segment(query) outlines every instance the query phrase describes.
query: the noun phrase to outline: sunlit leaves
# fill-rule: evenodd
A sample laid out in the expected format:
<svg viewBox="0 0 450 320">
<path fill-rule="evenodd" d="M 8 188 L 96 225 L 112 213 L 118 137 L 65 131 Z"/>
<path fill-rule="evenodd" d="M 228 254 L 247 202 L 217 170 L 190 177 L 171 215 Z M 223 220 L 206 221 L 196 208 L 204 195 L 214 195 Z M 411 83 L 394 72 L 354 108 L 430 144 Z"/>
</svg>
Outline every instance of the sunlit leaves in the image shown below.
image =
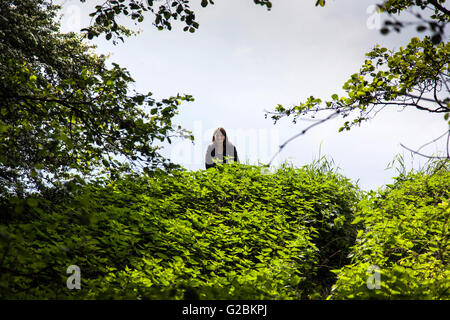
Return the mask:
<svg viewBox="0 0 450 320">
<path fill-rule="evenodd" d="M 325 5 L 325 0 L 317 0 L 315 6 L 319 6 L 324 7 Z"/>
<path fill-rule="evenodd" d="M 449 299 L 450 272 L 448 266 L 450 247 L 448 240 L 449 234 L 448 218 L 450 214 L 449 198 L 450 178 L 449 172 L 444 169 L 430 176 L 420 173 L 399 176 L 396 182 L 376 194 L 368 195 L 358 206 L 358 211 L 353 223 L 361 226 L 351 253 L 352 263 L 337 271 L 338 279 L 333 291 L 333 298 L 344 299 Z M 369 275 L 366 270 L 373 264 L 381 268 L 380 289 L 371 289 L 366 285 Z"/>
<path fill-rule="evenodd" d="M 285 165 L 271 175 L 263 175 L 258 167 L 237 165 L 219 166 L 204 172 L 173 171 L 169 174 L 159 171 L 149 176 L 133 175 L 116 180 L 100 180 L 77 189 L 76 196 L 50 202 L 42 198 L 12 199 L 2 203 L 2 210 L 7 212 L 0 224 L 0 249 L 8 248 L 2 267 L 0 297 L 20 299 L 57 297 L 85 299 L 301 299 L 324 298 L 333 284 L 334 288 L 328 298 L 349 299 L 391 299 L 447 299 L 448 267 L 449 176 L 445 169 L 428 176 L 422 173 L 398 176 L 395 183 L 378 192 L 370 192 L 361 199 L 358 190 L 343 177 L 330 171 L 326 162 L 317 162 L 301 169 L 295 169 Z M 82 269 L 82 290 L 74 292 L 66 289 L 59 272 L 75 262 Z M 368 270 L 373 265 L 380 266 L 381 278 L 380 290 L 367 287 Z"/>
<path fill-rule="evenodd" d="M 127 298 L 180 299 L 194 296 L 204 299 L 242 298 L 296 299 L 300 298 L 309 299 L 330 287 L 335 277 L 327 269 L 341 267 L 345 261 L 346 249 L 352 242 L 354 228 L 346 221 L 351 221 L 358 191 L 347 179 L 330 171 L 311 166 L 296 170 L 285 165 L 272 175 L 263 175 L 259 167 L 230 165 L 196 172 L 174 171 L 169 174 L 158 171 L 147 177 L 134 175 L 113 181 L 101 180 L 78 189 L 75 197 L 60 199 L 52 203 L 42 199 L 17 200 L 3 207 L 10 210 L 21 205 L 21 212 L 11 216 L 1 231 L 6 240 L 0 240 L 0 247 L 9 246 L 11 254 L 7 254 L 3 266 L 9 270 L 21 259 L 20 272 L 40 280 L 38 287 L 28 282 L 17 282 L 17 276 L 8 270 L 4 279 L 9 291 L 0 289 L 1 298 L 42 298 L 57 294 L 63 298 Z M 57 271 L 75 262 L 82 270 L 82 290 L 75 292 L 67 290 Z M 41 208 L 40 216 L 33 216 Z M 40 265 L 32 264 L 37 258 Z M 322 277 L 315 278 L 319 271 Z"/>
</svg>

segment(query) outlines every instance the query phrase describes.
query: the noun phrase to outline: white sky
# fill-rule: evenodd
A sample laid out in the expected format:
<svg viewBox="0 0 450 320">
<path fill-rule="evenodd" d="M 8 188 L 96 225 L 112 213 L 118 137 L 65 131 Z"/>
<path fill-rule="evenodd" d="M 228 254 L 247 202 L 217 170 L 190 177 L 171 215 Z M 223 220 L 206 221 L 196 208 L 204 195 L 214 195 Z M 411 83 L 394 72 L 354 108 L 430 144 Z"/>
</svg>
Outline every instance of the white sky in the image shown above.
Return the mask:
<svg viewBox="0 0 450 320">
<path fill-rule="evenodd" d="M 201 28 L 194 33 L 182 32 L 183 25 L 178 22 L 174 23 L 172 31 L 159 31 L 151 25 L 154 17 L 150 16 L 134 28 L 142 31 L 138 36 L 129 38 L 115 46 L 101 38 L 94 40 L 98 53 L 110 54 L 110 61 L 128 69 L 136 82 L 136 90 L 143 93 L 150 91 L 159 99 L 180 94 L 192 94 L 196 101 L 181 105 L 173 123 L 194 132 L 195 143 L 179 140 L 166 145 L 162 154 L 191 170 L 204 169 L 205 148 L 211 141 L 213 130 L 220 126 L 225 128 L 231 142 L 236 146 L 241 162 L 255 164 L 259 161 L 266 164 L 278 150 L 278 146 L 312 123 L 303 121 L 293 124 L 291 118 L 284 118 L 274 125 L 272 119 L 264 119 L 264 110 L 273 111 L 278 103 L 287 107 L 304 100 L 311 95 L 327 100 L 333 93 L 343 94 L 342 86 L 352 73 L 356 73 L 364 62 L 366 53 L 377 44 L 393 49 L 405 46 L 416 33 L 414 27 L 404 29 L 401 33 L 382 36 L 375 26 L 385 20 L 372 10 L 377 1 L 355 0 L 328 1 L 324 8 L 314 6 L 316 0 L 275 0 L 271 11 L 253 4 L 253 0 L 216 0 L 215 5 L 201 8 L 198 0 L 191 4 Z M 412 160 L 410 154 L 400 144 L 416 149 L 445 132 L 448 126 L 441 115 L 434 115 L 414 110 L 401 112 L 385 109 L 372 120 L 347 132 L 337 132 L 344 120 L 339 118 L 317 126 L 287 145 L 275 159 L 274 164 L 288 160 L 298 167 L 309 163 L 321 154 L 331 157 L 345 176 L 355 181 L 364 189 L 375 189 L 387 183 L 397 174 L 395 170 L 384 170 L 397 153 L 403 154 L 408 168 L 417 168 L 426 161 L 416 156 Z M 59 0 L 63 5 L 62 31 L 78 31 L 89 24 L 89 14 L 97 1 L 89 1 L 84 6 L 77 0 Z M 430 154 L 444 149 L 445 143 L 444 139 L 420 151 Z"/>
</svg>

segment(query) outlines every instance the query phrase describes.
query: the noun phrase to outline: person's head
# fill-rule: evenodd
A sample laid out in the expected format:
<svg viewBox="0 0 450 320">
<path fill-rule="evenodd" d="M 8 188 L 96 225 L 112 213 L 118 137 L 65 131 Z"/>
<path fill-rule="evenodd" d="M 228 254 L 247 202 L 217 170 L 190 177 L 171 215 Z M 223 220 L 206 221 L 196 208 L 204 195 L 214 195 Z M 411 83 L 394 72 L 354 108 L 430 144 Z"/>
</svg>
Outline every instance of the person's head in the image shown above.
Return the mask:
<svg viewBox="0 0 450 320">
<path fill-rule="evenodd" d="M 222 142 L 226 140 L 227 135 L 225 129 L 221 127 L 220 127 L 216 129 L 215 130 L 213 134 L 212 141 L 213 142 Z"/>
</svg>

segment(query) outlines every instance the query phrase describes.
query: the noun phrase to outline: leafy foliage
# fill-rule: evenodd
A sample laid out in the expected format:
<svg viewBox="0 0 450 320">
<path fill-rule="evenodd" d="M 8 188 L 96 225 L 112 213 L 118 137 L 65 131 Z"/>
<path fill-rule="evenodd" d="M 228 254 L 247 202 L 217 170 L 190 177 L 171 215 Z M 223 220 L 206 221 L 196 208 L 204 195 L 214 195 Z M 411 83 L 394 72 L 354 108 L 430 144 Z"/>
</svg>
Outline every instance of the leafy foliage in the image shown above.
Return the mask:
<svg viewBox="0 0 450 320">
<path fill-rule="evenodd" d="M 116 18 L 119 16 L 127 16 L 137 23 L 142 22 L 148 13 L 154 16 L 153 25 L 159 30 L 172 30 L 172 25 L 173 21 L 178 19 L 185 24 L 183 31 L 193 33 L 199 28 L 199 24 L 196 20 L 195 12 L 190 7 L 190 0 L 184 0 L 156 1 L 151 0 L 145 1 L 131 0 L 133 1 L 117 0 L 106 0 L 103 4 L 95 6 L 95 11 L 90 14 L 93 19 L 93 24 L 81 30 L 85 32 L 90 40 L 104 33 L 107 40 L 111 39 L 115 45 L 118 40 L 124 41 L 122 35 L 130 35 L 133 31 L 117 23 Z M 253 0 L 255 4 L 263 6 L 270 10 L 272 6 L 271 0 Z M 200 4 L 203 8 L 214 4 L 214 0 L 201 0 Z M 79 0 L 83 3 L 87 0 Z"/>
<path fill-rule="evenodd" d="M 172 170 L 169 174 L 159 169 L 148 176 L 130 175 L 114 181 L 104 179 L 76 188 L 71 197 L 50 201 L 43 198 L 1 198 L 0 243 L 0 297 L 4 299 L 105 299 L 324 299 L 449 299 L 449 264 L 449 169 L 440 165 L 428 173 L 420 172 L 401 174 L 392 185 L 364 195 L 346 179 L 330 169 L 330 163 L 321 161 L 298 170 L 285 164 L 273 174 L 264 174 L 260 167 L 234 164 L 221 165 L 205 171 Z M 81 290 L 66 289 L 66 270 L 71 264 L 81 267 Z M 368 287 L 369 269 L 374 266 L 381 268 L 380 289 Z"/>
<path fill-rule="evenodd" d="M 193 101 L 190 95 L 172 97 L 158 101 L 130 89 L 133 80 L 127 71 L 116 64 L 107 68 L 105 57 L 96 55 L 77 33 L 61 34 L 55 19 L 58 8 L 46 0 L 28 1 L 7 0 L 0 2 L 0 144 L 0 299 L 102 299 L 307 299 L 398 298 L 449 299 L 449 173 L 448 162 L 443 162 L 428 172 L 400 173 L 395 183 L 382 190 L 363 195 L 357 187 L 333 169 L 331 163 L 324 159 L 299 169 L 285 164 L 273 174 L 266 174 L 261 167 L 235 164 L 219 165 L 212 169 L 190 172 L 162 157 L 153 142 L 177 136 L 193 138 L 189 131 L 173 128 L 171 120 L 182 101 Z M 395 52 L 375 46 L 364 65 L 344 86 L 347 97 L 334 96 L 323 105 L 320 99 L 312 97 L 299 106 L 289 109 L 279 105 L 278 112 L 286 115 L 333 110 L 345 117 L 358 109 L 361 116 L 341 127 L 346 129 L 374 115 L 378 106 L 397 105 L 414 107 L 429 112 L 444 113 L 445 120 L 449 118 L 449 99 L 440 92 L 448 88 L 449 46 L 435 36 L 421 40 L 413 37 L 407 47 Z M 171 20 L 179 18 L 186 23 L 185 31 L 193 32 L 199 27 L 187 0 L 167 2 L 155 10 L 155 1 L 108 0 L 93 13 L 94 24 L 85 29 L 89 38 L 105 33 L 107 40 L 132 33 L 115 22 L 116 15 L 124 14 L 139 22 L 143 20 L 144 11 L 153 11 L 158 29 L 171 29 Z M 423 8 L 430 4 L 437 8 L 430 28 L 440 35 L 449 18 L 442 0 L 422 1 L 387 0 L 383 9 L 393 14 L 413 6 Z M 66 269 L 72 265 L 81 267 L 81 290 L 68 290 Z M 367 287 L 368 269 L 377 265 L 381 271 L 381 289 Z M 253 0 L 257 4 L 271 8 L 271 1 Z M 203 8 L 214 2 L 201 0 Z M 326 1 L 316 1 L 316 6 L 324 6 Z"/>
<path fill-rule="evenodd" d="M 352 249 L 352 263 L 337 271 L 338 278 L 331 297 L 339 299 L 450 299 L 450 245 L 449 241 L 450 193 L 450 171 L 442 169 L 429 176 L 421 172 L 401 175 L 393 185 L 388 185 L 385 189 L 370 195 L 360 202 L 353 223 L 362 226 L 358 233 L 356 243 Z M 367 287 L 368 271 L 371 266 L 380 267 L 380 289 Z"/>
<path fill-rule="evenodd" d="M 355 112 L 360 114 L 352 119 L 344 122 L 338 131 L 349 130 L 353 126 L 373 117 L 385 107 L 416 108 L 422 111 L 443 114 L 445 120 L 450 124 L 450 80 L 449 76 L 450 46 L 444 35 L 445 28 L 450 18 L 450 11 L 443 6 L 445 0 L 387 0 L 378 5 L 381 12 L 386 12 L 392 17 L 402 11 L 419 10 L 414 13 L 419 22 L 416 32 L 422 32 L 428 29 L 432 31 L 432 36 L 426 36 L 421 40 L 416 37 L 411 38 L 405 49 L 401 46 L 399 51 L 390 50 L 376 46 L 366 54 L 368 58 L 358 73 L 354 73 L 343 85 L 346 95 L 340 97 L 336 94 L 332 94 L 331 99 L 326 100 L 311 96 L 297 105 L 289 107 L 278 104 L 274 111 L 265 114 L 266 119 L 270 113 L 275 124 L 280 118 L 292 116 L 294 124 L 300 116 L 309 115 L 314 118 L 319 113 L 338 115 L 344 119 Z M 398 32 L 409 23 L 403 23 L 395 18 L 392 20 L 386 20 L 385 25 L 380 31 L 385 35 L 392 29 Z M 422 18 L 421 13 L 431 9 L 432 13 L 429 20 Z M 324 6 L 326 1 L 316 1 L 316 6 Z"/>
<path fill-rule="evenodd" d="M 199 24 L 196 20 L 195 13 L 190 7 L 191 1 L 187 0 L 154 1 L 152 0 L 144 1 L 134 0 L 130 1 L 120 0 L 108 0 L 99 5 L 95 6 L 95 10 L 90 15 L 94 22 L 89 26 L 81 30 L 87 33 L 89 40 L 104 33 L 107 40 L 113 39 L 113 43 L 116 44 L 118 40 L 124 41 L 122 35 L 128 36 L 134 32 L 115 21 L 118 16 L 126 16 L 131 18 L 135 23 L 139 23 L 143 21 L 147 14 L 154 15 L 154 20 L 153 25 L 159 30 L 171 30 L 173 21 L 178 19 L 185 24 L 183 30 L 193 33 L 199 28 Z M 427 20 L 418 13 L 414 14 L 419 20 L 417 30 L 421 32 L 427 29 L 432 30 L 433 34 L 433 40 L 437 43 L 441 42 L 444 34 L 444 28 L 449 19 L 450 11 L 443 6 L 445 0 L 386 0 L 377 5 L 381 12 L 386 12 L 392 17 L 402 11 L 416 7 L 421 10 L 430 9 L 435 12 L 431 15 L 431 20 Z M 381 34 L 386 34 L 393 30 L 400 32 L 399 30 L 412 22 L 402 22 L 395 19 L 385 21 L 385 26 L 381 30 Z M 254 3 L 265 7 L 270 11 L 272 7 L 272 2 L 268 0 L 253 0 Z M 214 0 L 200 0 L 200 4 L 203 8 L 214 4 Z M 315 6 L 325 7 L 326 0 L 316 0 Z M 87 0 L 79 0 L 83 3 Z"/>
<path fill-rule="evenodd" d="M 336 277 L 330 270 L 342 267 L 347 261 L 348 248 L 354 241 L 356 230 L 351 223 L 359 192 L 348 180 L 336 173 L 311 166 L 297 169 L 284 165 L 272 175 L 262 174 L 261 167 L 229 164 L 210 169 L 193 172 L 174 170 L 169 174 L 158 170 L 148 177 L 131 175 L 115 181 L 101 180 L 78 189 L 73 197 L 51 202 L 38 198 L 22 200 L 13 197 L 4 203 L 3 211 L 8 210 L 9 216 L 3 218 L 0 242 L 1 262 L 0 297 L 19 299 L 51 298 L 182 299 L 306 299 L 326 297 Z M 81 290 L 70 291 L 65 286 L 67 266 L 77 264 L 81 270 Z"/>
<path fill-rule="evenodd" d="M 365 55 L 368 57 L 358 74 L 356 73 L 342 86 L 348 95 L 340 97 L 334 93 L 328 102 L 312 96 L 303 103 L 288 109 L 279 104 L 275 111 L 279 112 L 271 117 L 276 122 L 285 115 L 294 115 L 294 123 L 299 116 L 311 113 L 317 113 L 325 111 L 335 111 L 345 118 L 355 111 L 359 111 L 359 116 L 345 123 L 339 130 L 348 130 L 353 126 L 371 118 L 376 115 L 379 111 L 387 106 L 398 106 L 418 109 L 429 112 L 446 114 L 446 120 L 450 111 L 450 97 L 440 97 L 440 91 L 444 90 L 450 81 L 449 75 L 450 43 L 436 45 L 432 43 L 428 36 L 424 40 L 413 38 L 405 48 L 401 47 L 397 52 L 378 46 Z M 426 98 L 433 95 L 434 99 Z"/>
<path fill-rule="evenodd" d="M 156 140 L 164 141 L 176 136 L 193 138 L 190 132 L 173 126 L 171 121 L 182 101 L 193 101 L 189 95 L 171 97 L 158 102 L 151 97 L 153 93 L 141 94 L 131 90 L 133 80 L 127 70 L 114 63 L 108 69 L 104 56 L 98 56 L 92 52 L 93 48 L 83 43 L 81 36 L 73 33 L 61 34 L 55 19 L 58 8 L 43 0 L 35 1 L 23 1 L 9 0 L 1 2 L 0 9 L 0 65 L 0 192 L 10 192 L 22 196 L 31 190 L 44 192 L 46 188 L 78 174 L 83 176 L 104 171 L 115 174 L 132 166 L 139 166 L 149 169 L 162 165 L 166 167 L 175 166 L 160 155 L 155 144 Z"/>
<path fill-rule="evenodd" d="M 433 31 L 437 43 L 440 42 L 443 34 L 445 25 L 449 20 L 450 12 L 444 5 L 446 0 L 385 0 L 377 5 L 378 9 L 382 12 L 388 13 L 391 17 L 398 14 L 403 11 L 411 11 L 415 9 L 422 11 L 429 9 L 432 13 L 429 17 L 433 20 L 429 21 L 421 17 L 420 13 L 415 13 L 415 17 L 429 25 L 429 29 Z M 385 21 L 385 27 L 379 31 L 383 34 L 388 34 L 392 29 L 398 32 L 404 27 L 412 22 L 401 22 L 396 19 Z M 316 6 L 325 6 L 327 0 L 316 0 Z M 417 29 L 420 32 L 428 28 L 421 24 Z"/>
</svg>

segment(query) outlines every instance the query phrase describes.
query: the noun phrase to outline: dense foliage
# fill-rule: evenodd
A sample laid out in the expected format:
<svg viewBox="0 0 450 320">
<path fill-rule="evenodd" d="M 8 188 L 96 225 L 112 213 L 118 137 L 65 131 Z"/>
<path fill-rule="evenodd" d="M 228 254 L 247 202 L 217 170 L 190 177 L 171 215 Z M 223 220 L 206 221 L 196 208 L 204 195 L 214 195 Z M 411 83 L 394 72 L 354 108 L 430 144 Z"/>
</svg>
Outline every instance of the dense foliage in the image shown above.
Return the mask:
<svg viewBox="0 0 450 320">
<path fill-rule="evenodd" d="M 334 171 L 326 160 L 301 168 L 294 168 L 286 164 L 272 174 L 257 166 L 229 164 L 192 172 L 173 164 L 159 154 L 155 141 L 169 141 L 172 136 L 193 137 L 189 132 L 173 126 L 171 120 L 182 100 L 191 101 L 193 97 L 186 95 L 155 101 L 150 93 L 142 94 L 130 90 L 133 80 L 126 70 L 115 64 L 107 67 L 105 57 L 95 55 L 79 33 L 62 34 L 55 19 L 58 8 L 45 0 L 29 1 L 8 0 L 0 2 L 0 192 L 0 299 L 72 298 L 89 299 L 306 299 L 399 298 L 450 299 L 449 236 L 449 167 L 445 162 L 432 172 L 400 174 L 395 183 L 377 192 L 363 193 L 346 178 Z M 440 5 L 445 1 L 409 1 L 389 0 L 384 2 L 384 10 L 393 13 L 415 6 L 422 9 L 433 4 L 434 15 L 429 25 L 436 35 L 420 40 L 414 37 L 407 46 L 396 52 L 377 47 L 369 53 L 364 66 L 345 83 L 346 97 L 333 96 L 325 103 L 313 97 L 303 104 L 292 109 L 278 108 L 285 115 L 334 110 L 345 116 L 358 109 L 361 116 L 343 124 L 345 129 L 366 119 L 386 105 L 406 106 L 443 114 L 448 121 L 449 46 L 441 37 L 450 13 Z M 156 27 L 171 29 L 170 21 L 179 18 L 186 23 L 185 31 L 194 32 L 198 25 L 187 0 L 174 0 L 156 8 L 157 1 L 106 1 L 93 12 L 94 24 L 85 29 L 89 38 L 106 33 L 107 39 L 131 33 L 116 23 L 115 16 L 122 14 L 142 22 L 144 10 L 154 12 Z M 79 266 L 81 273 L 81 288 L 71 290 L 66 286 L 68 266 Z M 269 0 L 253 0 L 257 4 L 272 8 Z M 374 287 L 372 282 L 374 270 L 380 271 Z M 200 5 L 214 4 L 205 0 Z"/>
<path fill-rule="evenodd" d="M 226 165 L 212 169 L 191 172 L 176 170 L 169 175 L 163 172 L 156 173 L 151 177 L 131 176 L 115 182 L 103 181 L 87 185 L 77 191 L 71 199 L 49 202 L 41 198 L 11 199 L 3 204 L 3 210 L 8 208 L 9 216 L 2 216 L 0 247 L 0 298 L 103 298 L 174 299 L 187 298 L 230 299 L 305 299 L 326 297 L 336 277 L 330 270 L 342 267 L 347 261 L 348 248 L 354 241 L 356 230 L 351 223 L 359 192 L 347 179 L 336 173 L 312 166 L 296 169 L 285 165 L 273 174 L 263 174 L 258 166 Z M 78 265 L 81 270 L 81 289 L 72 291 L 66 289 L 66 270 L 69 265 Z"/>
<path fill-rule="evenodd" d="M 92 47 L 83 42 L 82 35 L 74 33 L 60 33 L 57 19 L 58 7 L 45 0 L 31 1 L 6 0 L 0 3 L 0 193 L 7 192 L 22 196 L 32 189 L 45 192 L 46 188 L 70 179 L 77 174 L 85 178 L 90 174 L 104 171 L 116 173 L 134 166 L 147 169 L 159 166 L 171 167 L 175 166 L 159 154 L 157 141 L 170 141 L 171 137 L 178 136 L 193 138 L 187 131 L 173 125 L 171 121 L 183 100 L 191 101 L 193 97 L 179 95 L 158 101 L 152 98 L 152 93 L 141 94 L 132 90 L 133 80 L 127 70 L 114 63 L 108 67 L 104 56 L 99 56 L 92 52 Z"/>
<path fill-rule="evenodd" d="M 356 242 L 352 249 L 352 263 L 338 271 L 338 280 L 333 291 L 333 297 L 341 299 L 355 298 L 360 299 L 450 299 L 450 244 L 449 240 L 450 196 L 450 171 L 440 171 L 430 176 L 423 173 L 413 173 L 397 178 L 396 182 L 378 193 L 369 195 L 359 203 L 354 223 L 360 225 Z M 368 278 L 373 277 L 375 273 L 373 266 L 379 268 L 380 284 L 378 289 L 367 285 Z"/>
<path fill-rule="evenodd" d="M 448 299 L 450 283 L 449 252 L 450 172 L 443 169 L 431 174 L 419 172 L 399 176 L 394 183 L 376 192 L 362 193 L 343 176 L 316 164 L 297 169 L 285 164 L 273 174 L 264 174 L 259 167 L 231 164 L 193 172 L 175 169 L 168 174 L 160 170 L 148 177 L 131 175 L 116 181 L 100 180 L 74 190 L 72 197 L 50 201 L 38 197 L 2 199 L 0 233 L 0 299 L 66 298 L 91 299 L 325 299 Z M 75 264 L 81 268 L 81 290 L 70 290 L 66 288 L 67 267 Z M 375 270 L 379 271 L 379 287 L 370 286 Z"/>
</svg>

